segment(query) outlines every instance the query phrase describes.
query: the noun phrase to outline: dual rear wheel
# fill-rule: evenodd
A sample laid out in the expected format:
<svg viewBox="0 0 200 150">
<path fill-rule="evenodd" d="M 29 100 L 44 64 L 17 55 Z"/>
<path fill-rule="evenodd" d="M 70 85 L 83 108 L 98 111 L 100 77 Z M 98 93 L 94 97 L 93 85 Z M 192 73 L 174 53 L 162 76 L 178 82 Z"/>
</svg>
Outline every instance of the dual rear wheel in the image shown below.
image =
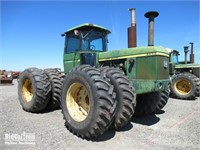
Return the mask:
<svg viewBox="0 0 200 150">
<path fill-rule="evenodd" d="M 83 65 L 76 68 L 69 72 L 65 78 L 63 85 L 62 97 L 61 101 L 62 111 L 64 118 L 66 122 L 65 124 L 68 129 L 73 133 L 83 138 L 89 138 L 96 137 L 103 134 L 111 126 L 115 128 L 115 129 L 119 129 L 125 126 L 130 120 L 134 112 L 135 104 L 135 96 L 134 89 L 130 83 L 127 77 L 118 69 L 107 67 L 102 68 L 99 70 L 93 67 L 87 65 Z"/>
<path fill-rule="evenodd" d="M 20 103 L 25 111 L 37 113 L 42 111 L 46 109 L 56 109 L 60 107 L 60 101 L 61 95 L 60 97 L 61 88 L 63 80 L 61 75 L 59 71 L 56 69 L 47 69 L 43 70 L 36 68 L 28 68 L 20 75 L 18 87 L 18 95 L 20 102 Z"/>
<path fill-rule="evenodd" d="M 51 88 L 50 83 L 48 79 L 48 77 L 43 70 L 35 68 L 28 68 L 20 75 L 18 87 L 18 94 L 20 102 L 21 105 L 24 110 L 30 112 L 40 112 L 46 108 L 49 102 L 50 98 L 50 94 Z"/>
</svg>

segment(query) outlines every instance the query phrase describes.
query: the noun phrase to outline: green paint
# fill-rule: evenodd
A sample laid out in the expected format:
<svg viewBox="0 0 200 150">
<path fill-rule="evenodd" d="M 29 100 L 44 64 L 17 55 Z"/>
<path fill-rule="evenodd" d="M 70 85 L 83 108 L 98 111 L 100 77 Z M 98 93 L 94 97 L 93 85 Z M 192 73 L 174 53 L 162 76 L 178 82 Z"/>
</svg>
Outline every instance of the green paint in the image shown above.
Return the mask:
<svg viewBox="0 0 200 150">
<path fill-rule="evenodd" d="M 142 80 L 134 79 L 136 80 L 131 80 L 134 87 L 135 87 L 136 93 L 137 94 L 141 94 L 157 91 L 162 91 L 168 89 L 169 84 L 169 80 L 168 79 L 162 80 Z"/>
<path fill-rule="evenodd" d="M 64 70 L 66 74 L 73 68 L 82 63 L 82 53 L 89 54 L 96 53 L 95 62 L 96 60 L 96 67 L 107 66 L 116 67 L 121 68 L 132 82 L 137 94 L 141 94 L 146 93 L 165 90 L 168 88 L 169 80 L 169 58 L 168 51 L 164 47 L 158 46 L 152 46 L 147 47 L 125 48 L 125 49 L 103 52 L 92 50 L 77 50 L 71 53 L 64 53 Z M 84 29 L 89 26 L 89 34 L 91 34 L 91 30 L 94 28 L 99 31 L 110 33 L 109 30 L 100 26 L 87 24 L 84 24 L 68 30 L 66 33 L 72 34 L 72 31 L 77 30 L 81 31 L 85 31 Z"/>
<path fill-rule="evenodd" d="M 200 64 L 178 64 L 174 66 L 176 67 L 174 68 L 178 68 L 176 69 L 181 68 L 199 68 L 200 66 Z"/>
<path fill-rule="evenodd" d="M 166 55 L 168 55 L 168 52 L 163 47 L 159 46 L 155 47 L 157 46 L 151 46 L 149 47 L 141 47 L 133 48 L 129 48 L 118 50 L 110 51 L 102 53 L 99 54 L 99 59 L 100 61 L 104 59 L 121 59 L 118 57 L 126 57 L 126 58 L 131 56 L 134 57 L 134 56 L 131 55 L 149 55 L 147 56 L 155 55 L 157 53 L 162 53 Z M 139 57 L 140 56 L 135 56 L 135 57 Z"/>
<path fill-rule="evenodd" d="M 174 73 L 175 72 L 189 72 L 193 74 L 199 78 L 200 78 L 200 64 L 190 64 L 190 63 L 189 61 L 186 65 L 185 62 L 182 61 L 178 61 L 179 52 L 175 50 L 171 52 L 170 55 L 170 60 L 169 60 L 171 65 L 170 66 L 170 73 L 171 77 Z"/>
<path fill-rule="evenodd" d="M 108 33 L 111 33 L 108 29 L 101 26 L 95 24 L 85 23 L 80 25 L 79 25 L 75 27 L 68 29 L 65 33 L 73 32 L 74 30 L 78 30 L 85 27 L 97 28 L 98 29 L 104 30 Z"/>
</svg>

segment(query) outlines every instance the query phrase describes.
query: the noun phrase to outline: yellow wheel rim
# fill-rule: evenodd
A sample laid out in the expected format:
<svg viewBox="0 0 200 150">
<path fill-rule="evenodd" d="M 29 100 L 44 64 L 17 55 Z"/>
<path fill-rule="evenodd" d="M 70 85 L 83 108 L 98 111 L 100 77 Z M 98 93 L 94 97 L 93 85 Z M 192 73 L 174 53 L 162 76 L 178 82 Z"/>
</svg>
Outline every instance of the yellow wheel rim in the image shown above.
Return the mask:
<svg viewBox="0 0 200 150">
<path fill-rule="evenodd" d="M 30 102 L 32 99 L 33 95 L 32 84 L 30 80 L 26 79 L 23 84 L 22 88 L 22 92 L 23 98 L 26 102 Z"/>
<path fill-rule="evenodd" d="M 76 121 L 80 122 L 86 119 L 88 115 L 90 110 L 90 106 L 89 95 L 87 90 L 85 86 L 79 83 L 73 83 L 69 88 L 67 92 L 66 99 L 66 103 L 68 111 L 71 117 Z"/>
<path fill-rule="evenodd" d="M 186 95 L 190 93 L 192 89 L 192 85 L 190 81 L 186 79 L 179 79 L 181 80 L 177 80 L 174 85 L 174 88 L 176 92 L 182 95 Z"/>
</svg>

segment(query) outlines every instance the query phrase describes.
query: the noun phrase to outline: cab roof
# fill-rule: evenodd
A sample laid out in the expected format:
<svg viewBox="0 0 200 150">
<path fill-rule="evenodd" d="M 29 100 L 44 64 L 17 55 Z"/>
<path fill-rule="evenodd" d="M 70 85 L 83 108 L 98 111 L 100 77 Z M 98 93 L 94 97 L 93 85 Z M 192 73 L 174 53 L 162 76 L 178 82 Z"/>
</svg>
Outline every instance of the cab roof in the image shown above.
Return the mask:
<svg viewBox="0 0 200 150">
<path fill-rule="evenodd" d="M 92 28 L 97 30 L 100 31 L 106 32 L 107 34 L 111 33 L 109 30 L 101 26 L 94 24 L 89 23 L 86 23 L 79 25 L 69 29 L 65 32 L 63 32 L 65 33 L 61 35 L 65 36 L 63 35 L 70 33 L 75 31 L 73 30 L 83 30 L 81 31 L 85 30 L 88 31 L 86 30 L 91 30 Z"/>
</svg>

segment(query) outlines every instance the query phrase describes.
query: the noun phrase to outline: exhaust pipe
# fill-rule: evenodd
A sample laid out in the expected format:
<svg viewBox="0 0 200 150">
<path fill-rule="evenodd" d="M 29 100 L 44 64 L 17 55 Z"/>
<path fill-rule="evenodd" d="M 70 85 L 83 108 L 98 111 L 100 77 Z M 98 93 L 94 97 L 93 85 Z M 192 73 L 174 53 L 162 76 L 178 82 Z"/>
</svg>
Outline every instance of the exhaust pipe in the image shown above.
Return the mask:
<svg viewBox="0 0 200 150">
<path fill-rule="evenodd" d="M 128 29 L 128 48 L 135 47 L 137 46 L 136 31 L 136 25 L 135 12 L 135 8 L 130 8 L 129 10 L 131 14 L 131 25 Z"/>
<path fill-rule="evenodd" d="M 189 52 L 188 48 L 190 48 L 188 46 L 184 46 L 185 58 L 185 64 L 187 64 L 187 53 Z"/>
<path fill-rule="evenodd" d="M 147 18 L 149 18 L 148 33 L 148 46 L 154 46 L 154 18 L 155 18 L 160 14 L 156 11 L 150 11 L 144 14 L 146 15 L 143 15 Z"/>
<path fill-rule="evenodd" d="M 192 42 L 188 43 L 191 44 L 191 50 L 190 59 L 190 63 L 194 63 L 194 58 L 193 47 L 194 43 Z"/>
</svg>

